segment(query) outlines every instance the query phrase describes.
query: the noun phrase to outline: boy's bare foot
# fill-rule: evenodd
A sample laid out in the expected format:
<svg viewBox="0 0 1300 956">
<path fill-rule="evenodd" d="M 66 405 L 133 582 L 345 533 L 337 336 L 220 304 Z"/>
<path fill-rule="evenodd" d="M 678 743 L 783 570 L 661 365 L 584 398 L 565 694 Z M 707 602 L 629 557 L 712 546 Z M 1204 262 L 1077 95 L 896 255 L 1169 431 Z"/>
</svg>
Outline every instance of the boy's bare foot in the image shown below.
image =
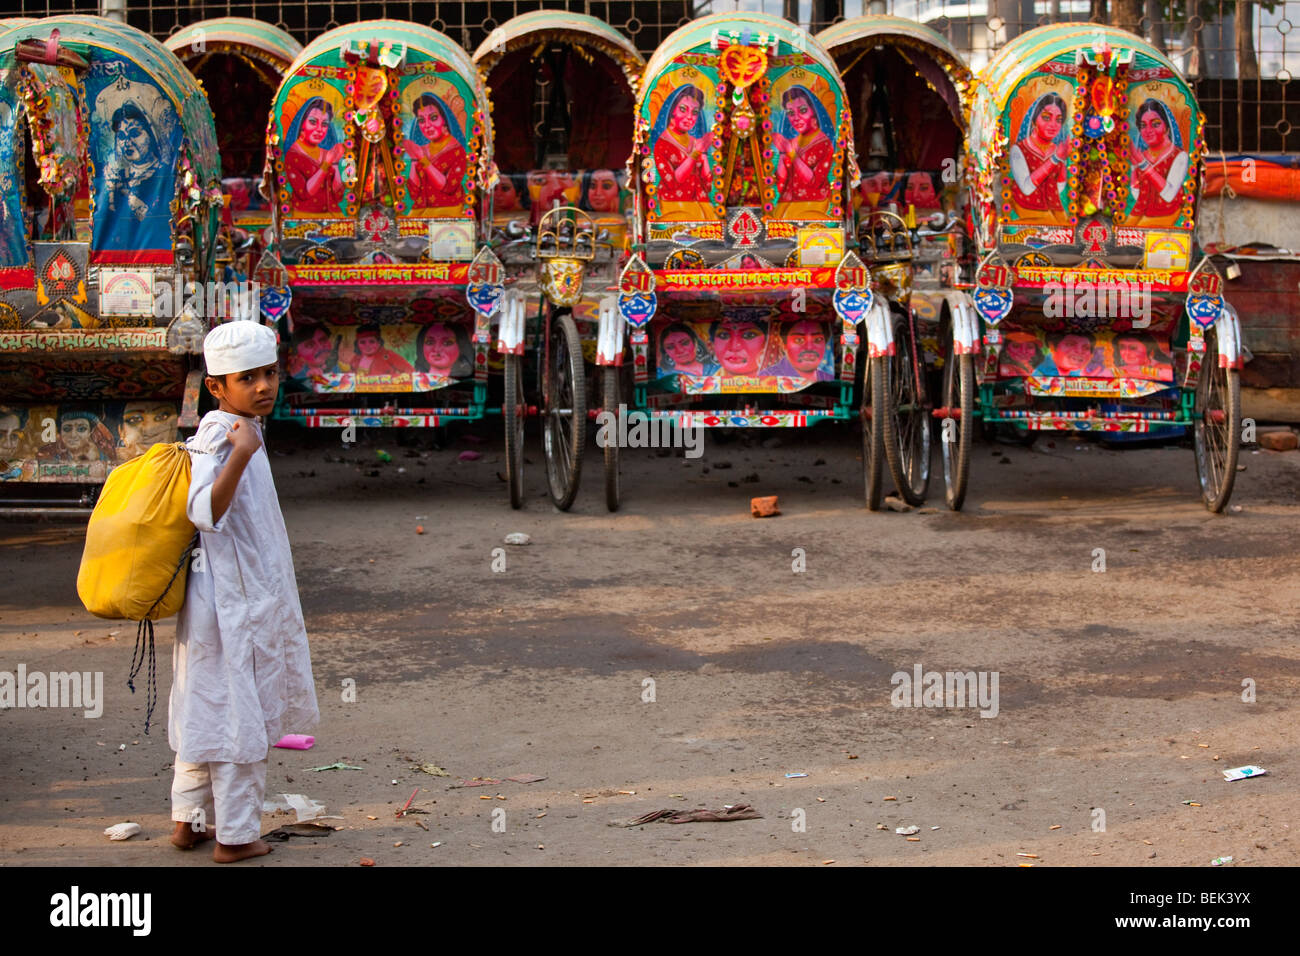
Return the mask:
<svg viewBox="0 0 1300 956">
<path fill-rule="evenodd" d="M 195 831 L 189 822 L 177 821 L 173 833 L 170 838 L 170 842 L 179 849 L 189 850 L 201 843 L 214 838 L 214 831 L 210 826 L 201 831 Z"/>
<path fill-rule="evenodd" d="M 236 845 L 226 845 L 218 842 L 214 849 L 213 858 L 216 863 L 231 863 L 254 857 L 268 854 L 272 851 L 272 847 L 262 840 L 259 839 L 248 844 Z"/>
</svg>

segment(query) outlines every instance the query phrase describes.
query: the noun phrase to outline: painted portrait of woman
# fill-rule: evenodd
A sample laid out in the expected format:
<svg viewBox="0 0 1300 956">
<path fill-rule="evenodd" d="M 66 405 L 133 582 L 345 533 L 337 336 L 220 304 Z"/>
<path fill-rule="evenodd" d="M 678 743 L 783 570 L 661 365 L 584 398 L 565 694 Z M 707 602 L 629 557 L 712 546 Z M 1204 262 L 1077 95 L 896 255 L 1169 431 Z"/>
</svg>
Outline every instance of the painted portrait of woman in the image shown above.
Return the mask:
<svg viewBox="0 0 1300 956">
<path fill-rule="evenodd" d="M 417 372 L 445 378 L 461 379 L 469 376 L 473 370 L 472 351 L 467 327 L 463 325 L 435 322 L 422 328 L 417 338 L 415 368 Z"/>
<path fill-rule="evenodd" d="M 140 222 L 160 206 L 167 208 L 171 197 L 164 194 L 164 187 L 171 184 L 171 177 L 163 170 L 161 149 L 151 122 L 137 102 L 129 101 L 119 106 L 112 116 L 110 124 L 114 139 L 114 155 L 105 172 L 110 210 L 121 214 L 126 212 Z"/>
<path fill-rule="evenodd" d="M 285 171 L 291 189 L 291 215 L 341 215 L 340 207 L 345 191 L 339 165 L 345 154 L 345 148 L 335 127 L 333 106 L 324 98 L 316 96 L 308 99 L 295 116 L 286 134 Z"/>
<path fill-rule="evenodd" d="M 433 92 L 425 92 L 415 100 L 412 107 L 414 115 L 406 132 L 405 148 L 411 158 L 409 181 L 413 204 L 410 216 L 428 218 L 462 218 L 465 198 L 464 180 L 468 162 L 464 134 L 446 103 Z"/>
<path fill-rule="evenodd" d="M 579 203 L 579 208 L 594 213 L 611 215 L 620 213 L 620 187 L 618 178 L 613 170 L 606 169 L 584 170 L 581 179 L 581 189 Z"/>
<path fill-rule="evenodd" d="M 824 106 L 804 85 L 793 85 L 782 94 L 781 103 L 783 110 L 778 119 L 778 128 L 773 137 L 773 144 L 779 155 L 777 167 L 777 188 L 779 200 L 775 212 L 777 219 L 810 220 L 826 219 L 829 211 L 831 169 L 834 157 L 834 145 L 828 134 L 834 127 Z"/>
<path fill-rule="evenodd" d="M 768 354 L 769 332 L 768 323 L 746 318 L 742 315 L 726 317 L 711 323 L 709 331 L 711 346 L 724 376 L 757 376 L 760 370 L 771 362 Z"/>
<path fill-rule="evenodd" d="M 1131 139 L 1130 158 L 1132 162 L 1131 191 L 1136 200 L 1130 214 L 1130 219 L 1133 225 L 1171 225 L 1179 214 L 1182 204 L 1182 189 L 1189 170 L 1189 156 L 1185 149 L 1179 128 L 1168 106 L 1157 98 L 1147 98 L 1135 112 Z"/>
<path fill-rule="evenodd" d="M 1022 211 L 1064 213 L 1060 189 L 1067 179 L 1066 162 L 1070 149 L 1067 119 L 1067 109 L 1064 99 L 1055 92 L 1047 92 L 1038 97 L 1026 114 L 1015 143 L 1010 150 L 1010 165 L 1013 179 L 1012 194 L 1015 205 Z"/>
<path fill-rule="evenodd" d="M 683 322 L 675 322 L 665 328 L 658 337 L 659 351 L 657 370 L 660 377 L 679 375 L 702 376 L 715 374 L 721 369 L 708 346 L 691 326 Z"/>
<path fill-rule="evenodd" d="M 526 174 L 516 173 L 501 173 L 494 189 L 493 209 L 495 214 L 529 211 L 531 206 Z"/>
<path fill-rule="evenodd" d="M 401 355 L 385 345 L 381 328 L 377 323 L 367 323 L 357 327 L 354 337 L 354 348 L 350 349 L 344 344 L 340 351 L 340 367 L 363 375 L 378 376 L 409 375 L 412 370 L 411 364 Z"/>
<path fill-rule="evenodd" d="M 667 99 L 660 110 L 651 133 L 654 161 L 659 179 L 657 197 L 663 205 L 663 218 L 667 220 L 690 221 L 704 221 L 718 218 L 709 203 L 709 191 L 714 173 L 711 167 L 708 152 L 713 139 L 704 110 L 706 96 L 699 87 L 688 83 L 677 88 Z"/>
<path fill-rule="evenodd" d="M 27 155 L 29 200 L 48 189 L 69 199 L 68 203 L 29 202 L 27 214 L 36 214 L 33 234 L 57 240 L 70 237 L 77 231 L 72 196 L 80 193 L 80 182 L 85 182 L 95 209 L 91 231 L 92 250 L 134 253 L 132 261 L 157 261 L 152 254 L 172 255 L 173 202 L 176 198 L 176 159 L 183 135 L 176 106 L 156 83 L 128 59 L 110 56 L 104 67 L 85 74 L 82 93 L 73 92 L 59 72 L 40 73 L 49 115 L 41 134 L 44 147 L 28 142 Z"/>
</svg>

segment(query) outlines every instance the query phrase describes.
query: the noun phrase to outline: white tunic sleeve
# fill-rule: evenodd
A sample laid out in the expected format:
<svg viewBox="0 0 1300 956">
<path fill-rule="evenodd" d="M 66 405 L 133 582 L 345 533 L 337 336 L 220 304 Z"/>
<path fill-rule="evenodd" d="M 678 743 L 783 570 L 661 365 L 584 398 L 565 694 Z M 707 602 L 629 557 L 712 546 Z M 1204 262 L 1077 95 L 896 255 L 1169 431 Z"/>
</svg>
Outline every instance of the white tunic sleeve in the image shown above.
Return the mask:
<svg viewBox="0 0 1300 956">
<path fill-rule="evenodd" d="M 1034 193 L 1037 187 L 1033 180 L 1023 153 L 1018 146 L 1013 146 L 1010 152 L 1010 164 L 1013 177 L 1021 193 L 1025 195 L 1030 195 Z"/>
<path fill-rule="evenodd" d="M 1160 193 L 1160 198 L 1165 202 L 1170 202 L 1181 189 L 1185 181 L 1189 165 L 1189 158 L 1187 152 L 1179 152 L 1172 164 L 1166 180 L 1165 186 Z"/>
<path fill-rule="evenodd" d="M 225 436 L 227 427 L 220 419 L 206 418 L 189 444 L 193 451 L 191 455 L 191 481 L 187 501 L 187 515 L 198 530 L 208 533 L 220 533 L 224 530 L 229 509 L 220 522 L 213 522 L 211 501 L 213 484 L 223 469 L 231 448 Z"/>
</svg>

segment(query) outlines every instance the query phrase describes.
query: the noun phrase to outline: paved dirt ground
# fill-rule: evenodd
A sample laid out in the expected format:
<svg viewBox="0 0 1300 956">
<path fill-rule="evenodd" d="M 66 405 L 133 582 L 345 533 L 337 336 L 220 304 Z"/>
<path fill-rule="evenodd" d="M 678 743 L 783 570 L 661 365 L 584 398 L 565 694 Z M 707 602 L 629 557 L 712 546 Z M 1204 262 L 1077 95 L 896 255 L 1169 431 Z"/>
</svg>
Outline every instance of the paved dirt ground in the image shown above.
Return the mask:
<svg viewBox="0 0 1300 956">
<path fill-rule="evenodd" d="M 529 504 L 513 513 L 506 501 L 499 433 L 484 426 L 480 444 L 463 435 L 435 449 L 429 435 L 367 435 L 346 449 L 334 434 L 272 436 L 273 465 L 295 554 L 323 717 L 313 751 L 273 750 L 267 793 L 300 793 L 325 803 L 340 831 L 278 844 L 265 866 L 497 864 L 932 864 L 1035 865 L 1203 865 L 1230 854 L 1238 864 L 1300 864 L 1298 606 L 1300 602 L 1300 453 L 1244 452 L 1232 514 L 1213 517 L 1200 505 L 1188 447 L 1113 450 L 1055 435 L 1032 447 L 977 443 L 966 512 L 948 513 L 936 480 L 926 512 L 869 514 L 862 506 L 856 429 L 709 436 L 700 460 L 625 452 L 624 511 L 605 513 L 596 448 L 589 449 L 586 484 L 572 513 L 558 514 L 545 497 L 539 440 L 530 433 Z M 170 763 L 164 720 L 174 625 L 159 626 L 159 725 L 145 737 L 143 695 L 126 691 L 134 627 L 90 618 L 74 592 L 84 526 L 70 521 L 0 521 L 5 596 L 0 607 L 0 671 L 102 670 L 107 704 L 100 720 L 53 708 L 0 710 L 0 862 L 12 864 L 213 866 L 209 853 L 182 853 L 168 846 Z M 891 707 L 891 674 L 923 670 L 998 672 L 998 716 L 984 719 L 975 708 Z M 716 808 L 746 801 L 762 819 L 619 829 L 608 824 L 658 809 Z M 754 494 L 779 494 L 783 516 L 761 521 L 748 517 Z M 1221 769 L 1251 763 L 1268 768 L 1268 777 L 1225 784 Z M 141 837 L 112 844 L 101 831 L 124 819 L 141 823 Z M 504 547 L 504 534 L 529 533 L 529 547 Z M 485 787 L 448 789 L 475 776 L 502 781 Z M 426 762 L 448 770 L 447 779 L 411 769 Z M 415 815 L 394 816 L 416 787 Z M 339 760 L 364 769 L 308 772 Z M 491 569 L 496 547 L 505 548 L 506 571 Z M 793 572 L 793 549 L 803 549 L 806 571 Z M 1106 572 L 1093 572 L 1096 548 L 1105 549 Z M 521 773 L 546 777 L 528 785 L 504 779 Z M 344 702 L 344 680 L 355 680 L 356 702 Z M 266 831 L 294 817 L 267 813 Z M 915 824 L 919 841 L 894 833 Z M 1242 702 L 1247 677 L 1258 698 Z"/>
</svg>

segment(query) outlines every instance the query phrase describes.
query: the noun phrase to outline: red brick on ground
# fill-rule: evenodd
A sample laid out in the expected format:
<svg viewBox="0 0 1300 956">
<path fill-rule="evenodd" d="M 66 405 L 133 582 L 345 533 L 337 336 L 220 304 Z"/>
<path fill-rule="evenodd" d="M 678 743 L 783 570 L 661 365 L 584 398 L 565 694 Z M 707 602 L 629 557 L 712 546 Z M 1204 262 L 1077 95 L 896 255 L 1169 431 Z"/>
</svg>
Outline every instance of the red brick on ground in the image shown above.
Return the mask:
<svg viewBox="0 0 1300 956">
<path fill-rule="evenodd" d="M 1276 429 L 1262 429 L 1257 432 L 1257 441 L 1261 448 L 1277 451 L 1284 451 L 1295 450 L 1300 444 L 1300 440 L 1294 431 L 1288 428 L 1280 428 Z"/>
</svg>

